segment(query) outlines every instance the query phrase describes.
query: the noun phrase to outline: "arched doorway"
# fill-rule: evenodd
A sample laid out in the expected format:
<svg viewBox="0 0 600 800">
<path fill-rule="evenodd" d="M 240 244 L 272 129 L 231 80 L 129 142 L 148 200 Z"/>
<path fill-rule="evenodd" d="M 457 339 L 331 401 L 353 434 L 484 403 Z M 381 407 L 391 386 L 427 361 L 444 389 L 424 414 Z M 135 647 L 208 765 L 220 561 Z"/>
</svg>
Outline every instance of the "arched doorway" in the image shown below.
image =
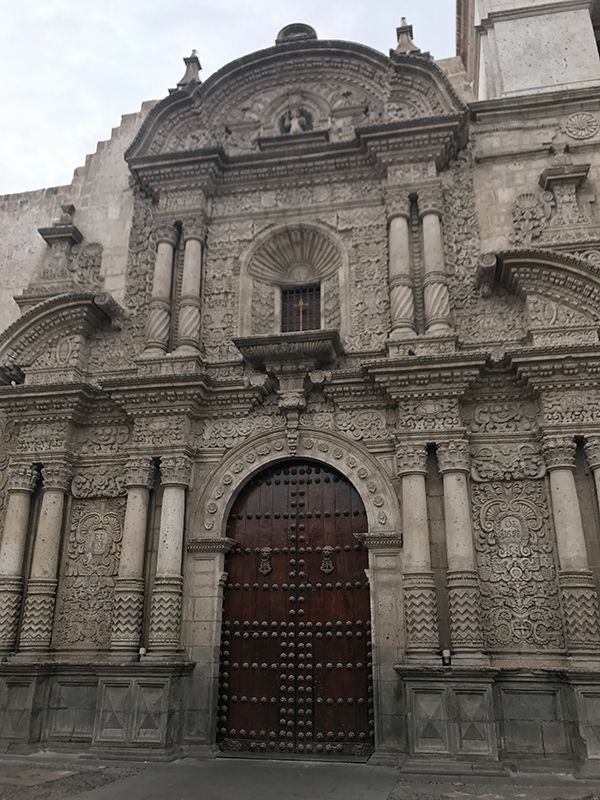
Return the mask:
<svg viewBox="0 0 600 800">
<path fill-rule="evenodd" d="M 337 471 L 318 462 L 293 459 L 263 470 L 248 482 L 235 501 L 228 518 L 227 535 L 237 543 L 226 561 L 227 580 L 224 594 L 217 738 L 222 750 L 313 755 L 368 755 L 373 748 L 370 605 L 369 588 L 365 572 L 369 562 L 360 535 L 368 532 L 365 507 L 355 488 Z"/>
</svg>

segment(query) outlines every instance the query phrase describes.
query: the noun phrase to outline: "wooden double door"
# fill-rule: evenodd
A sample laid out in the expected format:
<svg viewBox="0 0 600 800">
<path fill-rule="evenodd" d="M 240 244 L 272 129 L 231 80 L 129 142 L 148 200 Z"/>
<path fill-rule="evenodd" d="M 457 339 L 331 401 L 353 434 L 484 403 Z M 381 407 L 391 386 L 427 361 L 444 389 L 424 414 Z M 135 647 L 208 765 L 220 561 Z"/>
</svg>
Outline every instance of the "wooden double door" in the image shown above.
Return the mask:
<svg viewBox="0 0 600 800">
<path fill-rule="evenodd" d="M 373 725 L 370 606 L 369 588 L 365 572 L 369 560 L 360 536 L 368 531 L 365 508 L 356 490 L 340 473 L 317 462 L 290 460 L 261 472 L 243 488 L 228 517 L 227 535 L 237 543 L 227 558 L 221 648 L 218 724 L 218 741 L 222 750 L 274 754 L 367 756 L 373 749 Z"/>
</svg>

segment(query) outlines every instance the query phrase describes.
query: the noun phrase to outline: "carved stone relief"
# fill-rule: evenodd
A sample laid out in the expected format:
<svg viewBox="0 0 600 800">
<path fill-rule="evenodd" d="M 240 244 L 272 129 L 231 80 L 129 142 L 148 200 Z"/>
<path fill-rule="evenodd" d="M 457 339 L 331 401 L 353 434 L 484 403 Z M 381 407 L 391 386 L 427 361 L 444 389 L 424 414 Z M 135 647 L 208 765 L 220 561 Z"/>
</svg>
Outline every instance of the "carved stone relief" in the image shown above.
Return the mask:
<svg viewBox="0 0 600 800">
<path fill-rule="evenodd" d="M 110 644 L 113 598 L 120 554 L 125 506 L 125 500 L 121 498 L 100 500 L 96 498 L 77 500 L 72 507 L 70 534 L 66 557 L 66 564 L 61 583 L 55 627 L 55 646 L 68 648 L 72 647 L 107 648 Z"/>
<path fill-rule="evenodd" d="M 383 349 L 390 326 L 389 293 L 387 282 L 387 229 L 384 215 L 377 209 L 363 209 L 355 212 L 344 212 L 340 227 L 349 229 L 350 235 L 348 246 L 350 277 L 351 318 L 350 331 L 346 337 L 346 348 L 348 352 Z"/>
<path fill-rule="evenodd" d="M 496 649 L 562 649 L 564 645 L 557 578 L 544 483 L 540 481 L 515 481 L 509 482 L 493 482 L 473 485 L 472 491 L 476 544 L 482 600 L 483 626 L 488 647 Z"/>
</svg>

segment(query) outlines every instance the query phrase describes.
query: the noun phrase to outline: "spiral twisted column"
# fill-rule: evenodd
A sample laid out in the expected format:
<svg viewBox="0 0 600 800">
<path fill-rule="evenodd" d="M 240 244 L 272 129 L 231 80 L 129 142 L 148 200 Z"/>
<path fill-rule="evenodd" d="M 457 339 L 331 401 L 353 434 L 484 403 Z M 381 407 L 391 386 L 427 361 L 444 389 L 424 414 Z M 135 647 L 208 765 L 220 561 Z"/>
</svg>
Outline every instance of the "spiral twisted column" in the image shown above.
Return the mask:
<svg viewBox="0 0 600 800">
<path fill-rule="evenodd" d="M 596 589 L 589 565 L 583 525 L 574 476 L 576 445 L 572 437 L 561 437 L 545 436 L 543 443 L 543 451 L 550 478 L 550 490 L 559 561 L 559 583 L 561 592 L 567 647 L 568 652 L 575 654 L 590 653 L 597 654 L 600 648 L 599 609 Z M 589 443 L 587 447 L 588 456 L 593 451 Z"/>
<path fill-rule="evenodd" d="M 391 325 L 390 340 L 399 340 L 414 336 L 416 332 L 414 294 L 411 267 L 410 228 L 410 202 L 408 194 L 388 191 L 388 214 L 390 307 L 391 311 Z"/>
<path fill-rule="evenodd" d="M 6 654 L 15 651 L 23 590 L 23 569 L 26 543 L 29 525 L 31 502 L 31 497 L 39 478 L 39 472 L 30 465 L 15 464 L 10 467 L 7 487 L 8 495 L 4 529 L 0 549 L 0 654 Z"/>
<path fill-rule="evenodd" d="M 183 578 L 182 573 L 182 559 L 184 536 L 185 499 L 190 480 L 192 464 L 191 460 L 187 455 L 179 454 L 162 457 L 160 466 L 163 494 L 156 571 L 153 587 L 149 639 L 149 648 L 152 654 L 164 656 L 175 655 L 180 648 L 181 611 Z"/>
<path fill-rule="evenodd" d="M 19 646 L 19 651 L 45 652 L 50 648 L 56 597 L 59 558 L 61 541 L 65 495 L 69 488 L 71 476 L 71 466 L 63 462 L 46 463 L 42 469 L 43 490 L 40 514 L 37 527 L 30 574 L 24 608 Z"/>
<path fill-rule="evenodd" d="M 433 186 L 418 191 L 419 211 L 422 225 L 424 274 L 423 279 L 426 326 L 426 332 L 431 335 L 443 335 L 452 332 L 449 296 L 447 285 L 441 217 L 442 217 L 442 205 L 439 187 Z"/>
<path fill-rule="evenodd" d="M 427 453 L 425 445 L 403 445 L 399 443 L 396 450 L 396 461 L 397 473 L 401 480 L 402 499 L 404 572 L 403 576 L 407 659 L 417 661 L 438 660 L 439 640 L 436 593 L 431 563 L 429 526 L 426 491 L 426 471 Z"/>
<path fill-rule="evenodd" d="M 439 443 L 437 448 L 438 464 L 443 480 L 447 559 L 447 584 L 449 597 L 451 642 L 454 655 L 464 661 L 471 659 L 482 660 L 484 642 L 481 621 L 481 600 L 474 543 L 469 489 L 467 476 L 470 469 L 470 454 L 467 440 L 458 439 Z"/>
<path fill-rule="evenodd" d="M 127 500 L 118 576 L 116 581 L 111 639 L 111 649 L 120 653 L 135 655 L 140 647 L 143 616 L 144 594 L 144 562 L 149 503 L 149 495 L 154 476 L 154 469 L 152 459 L 147 457 L 131 457 L 127 463 L 126 471 Z"/>
<path fill-rule="evenodd" d="M 184 222 L 183 230 L 184 250 L 184 261 L 179 312 L 176 352 L 182 354 L 197 354 L 200 348 L 202 283 L 203 245 L 206 235 L 207 229 L 205 217 Z"/>
<path fill-rule="evenodd" d="M 161 356 L 167 349 L 169 340 L 171 311 L 171 297 L 173 270 L 174 249 L 177 242 L 177 231 L 173 225 L 165 225 L 158 228 L 157 233 L 157 248 L 153 278 L 152 297 L 145 332 L 145 356 Z"/>
</svg>

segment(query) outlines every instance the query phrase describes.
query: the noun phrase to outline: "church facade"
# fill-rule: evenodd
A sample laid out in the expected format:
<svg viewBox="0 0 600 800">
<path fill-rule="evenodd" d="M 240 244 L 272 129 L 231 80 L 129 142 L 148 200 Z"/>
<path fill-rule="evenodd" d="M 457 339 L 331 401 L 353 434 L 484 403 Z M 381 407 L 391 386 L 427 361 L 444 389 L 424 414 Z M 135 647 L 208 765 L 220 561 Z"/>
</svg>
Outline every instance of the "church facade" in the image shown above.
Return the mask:
<svg viewBox="0 0 600 800">
<path fill-rule="evenodd" d="M 418 49 L 404 20 L 389 57 L 360 44 L 320 39 L 308 24 L 288 25 L 272 47 L 240 58 L 202 82 L 197 55 L 185 59 L 185 76 L 165 99 L 129 116 L 64 187 L 0 198 L 0 430 L 0 743 L 5 750 L 63 749 L 152 759 L 218 753 L 365 759 L 402 766 L 494 770 L 531 765 L 592 771 L 600 760 L 600 212 L 595 199 L 600 165 L 600 65 L 589 1 L 530 2 L 525 9 L 511 0 L 459 2 L 458 57 L 439 62 Z"/>
</svg>

